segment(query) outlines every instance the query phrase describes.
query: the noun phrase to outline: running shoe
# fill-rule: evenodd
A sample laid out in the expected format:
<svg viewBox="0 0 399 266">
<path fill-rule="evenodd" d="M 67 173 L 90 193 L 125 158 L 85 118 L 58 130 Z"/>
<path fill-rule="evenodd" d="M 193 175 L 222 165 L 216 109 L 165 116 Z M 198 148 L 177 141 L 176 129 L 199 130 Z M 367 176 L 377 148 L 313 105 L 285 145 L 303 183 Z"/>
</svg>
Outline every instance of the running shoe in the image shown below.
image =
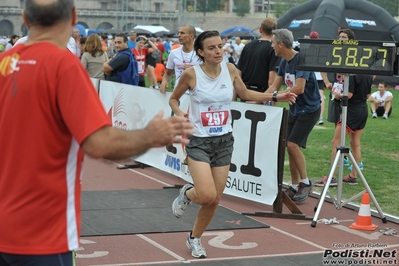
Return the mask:
<svg viewBox="0 0 399 266">
<path fill-rule="evenodd" d="M 186 184 L 181 188 L 178 196 L 173 202 L 172 207 L 172 211 L 174 215 L 178 218 L 181 218 L 185 211 L 187 207 L 191 202 L 191 200 L 189 200 L 185 194 L 187 190 L 188 190 L 194 187 L 190 184 Z"/>
<path fill-rule="evenodd" d="M 199 237 L 191 238 L 190 239 L 190 235 L 189 235 L 186 242 L 187 247 L 192 251 L 191 255 L 196 258 L 206 258 L 207 256 L 205 249 L 203 246 Z"/>
</svg>

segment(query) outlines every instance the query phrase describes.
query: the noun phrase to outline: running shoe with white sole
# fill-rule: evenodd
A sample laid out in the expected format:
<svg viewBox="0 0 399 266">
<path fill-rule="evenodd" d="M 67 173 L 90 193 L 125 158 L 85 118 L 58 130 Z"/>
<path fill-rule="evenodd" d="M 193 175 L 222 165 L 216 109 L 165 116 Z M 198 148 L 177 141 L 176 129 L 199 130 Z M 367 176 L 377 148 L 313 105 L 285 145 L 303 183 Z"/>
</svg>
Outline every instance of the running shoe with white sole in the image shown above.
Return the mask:
<svg viewBox="0 0 399 266">
<path fill-rule="evenodd" d="M 190 235 L 189 235 L 186 243 L 187 247 L 192 251 L 191 255 L 196 258 L 206 258 L 207 256 L 205 249 L 203 246 L 199 237 L 191 238 L 190 239 Z"/>
<path fill-rule="evenodd" d="M 194 187 L 190 184 L 186 184 L 181 188 L 178 196 L 173 202 L 172 206 L 172 210 L 173 214 L 178 218 L 181 218 L 185 211 L 187 207 L 191 202 L 191 200 L 189 200 L 185 194 L 186 191 Z"/>
</svg>

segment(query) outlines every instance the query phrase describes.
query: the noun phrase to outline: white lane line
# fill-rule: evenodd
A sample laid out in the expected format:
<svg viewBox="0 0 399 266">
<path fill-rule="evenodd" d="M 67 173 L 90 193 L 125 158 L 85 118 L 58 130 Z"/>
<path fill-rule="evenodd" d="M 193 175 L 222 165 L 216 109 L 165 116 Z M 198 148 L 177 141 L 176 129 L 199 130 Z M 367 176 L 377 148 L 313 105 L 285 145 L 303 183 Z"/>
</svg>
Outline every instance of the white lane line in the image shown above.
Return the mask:
<svg viewBox="0 0 399 266">
<path fill-rule="evenodd" d="M 295 223 L 298 225 L 311 225 L 311 222 L 298 222 L 300 223 Z M 352 219 L 348 219 L 350 220 L 336 220 L 341 223 L 342 222 L 354 222 L 354 220 Z M 316 222 L 319 224 L 323 224 L 325 222 Z"/>
<path fill-rule="evenodd" d="M 295 239 L 305 243 L 309 245 L 313 246 L 319 249 L 323 250 L 327 249 L 324 247 L 307 240 L 297 236 L 293 235 L 292 234 L 282 230 L 275 227 L 270 226 L 270 229 L 274 230 L 280 233 Z"/>
<path fill-rule="evenodd" d="M 169 255 L 177 259 L 178 260 L 183 262 L 187 260 L 186 259 L 182 257 L 170 250 L 156 242 L 145 236 L 141 234 L 137 234 L 138 237 L 153 245 L 154 246 L 163 251 Z"/>
<path fill-rule="evenodd" d="M 159 180 L 155 178 L 140 172 L 130 168 L 126 169 L 123 170 L 128 170 L 138 174 L 147 178 L 151 180 L 159 183 L 163 185 L 172 187 L 173 185 L 167 183 Z M 107 160 L 110 162 L 118 166 L 124 166 L 124 165 L 116 163 L 116 162 L 111 161 Z"/>
</svg>

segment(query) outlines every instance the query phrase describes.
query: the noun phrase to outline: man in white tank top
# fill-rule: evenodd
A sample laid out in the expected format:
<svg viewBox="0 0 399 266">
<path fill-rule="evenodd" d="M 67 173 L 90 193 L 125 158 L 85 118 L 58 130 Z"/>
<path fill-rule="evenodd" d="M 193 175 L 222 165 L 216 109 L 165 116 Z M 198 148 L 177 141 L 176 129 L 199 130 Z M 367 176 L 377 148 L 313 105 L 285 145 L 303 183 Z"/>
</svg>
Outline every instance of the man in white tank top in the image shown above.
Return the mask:
<svg viewBox="0 0 399 266">
<path fill-rule="evenodd" d="M 176 76 L 175 87 L 177 86 L 180 77 L 184 70 L 200 63 L 199 59 L 194 50 L 194 40 L 196 36 L 196 31 L 194 27 L 190 25 L 185 25 L 179 28 L 178 37 L 181 45 L 179 48 L 172 50 L 169 55 L 168 60 L 166 66 L 166 72 L 163 76 L 162 82 L 160 86 L 160 92 L 164 93 L 170 79 L 173 74 L 177 75 Z"/>
</svg>

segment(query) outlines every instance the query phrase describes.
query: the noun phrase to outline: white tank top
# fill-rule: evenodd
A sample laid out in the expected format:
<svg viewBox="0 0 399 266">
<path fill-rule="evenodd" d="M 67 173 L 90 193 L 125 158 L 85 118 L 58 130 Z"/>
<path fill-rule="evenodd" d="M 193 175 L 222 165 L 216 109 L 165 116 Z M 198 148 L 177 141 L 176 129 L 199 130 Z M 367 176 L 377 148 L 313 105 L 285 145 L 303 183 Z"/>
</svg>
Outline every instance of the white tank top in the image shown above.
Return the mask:
<svg viewBox="0 0 399 266">
<path fill-rule="evenodd" d="M 233 95 L 233 87 L 228 68 L 226 63 L 221 63 L 221 73 L 217 78 L 213 79 L 207 76 L 203 71 L 199 65 L 195 65 L 194 69 L 196 77 L 196 85 L 190 92 L 190 112 L 189 117 L 194 126 L 194 136 L 201 137 L 210 137 L 223 135 L 232 131 L 231 122 L 232 121 L 230 107 Z"/>
</svg>

